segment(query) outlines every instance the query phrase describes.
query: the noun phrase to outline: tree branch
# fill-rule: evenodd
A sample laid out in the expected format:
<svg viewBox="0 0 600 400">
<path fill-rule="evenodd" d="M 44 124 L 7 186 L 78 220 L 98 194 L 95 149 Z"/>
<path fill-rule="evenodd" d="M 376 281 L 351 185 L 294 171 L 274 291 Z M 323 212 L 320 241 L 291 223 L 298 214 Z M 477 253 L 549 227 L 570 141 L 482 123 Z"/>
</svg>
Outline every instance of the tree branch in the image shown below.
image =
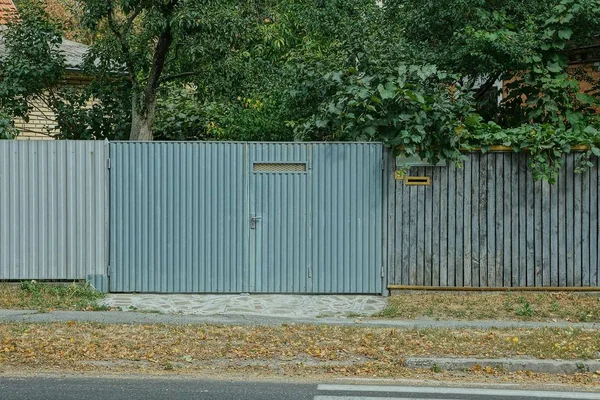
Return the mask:
<svg viewBox="0 0 600 400">
<path fill-rule="evenodd" d="M 159 79 L 159 83 L 163 83 L 169 81 L 170 81 L 184 77 L 197 75 L 200 74 L 200 71 L 193 71 L 189 72 L 181 73 L 177 74 L 169 75 L 162 77 Z"/>
<path fill-rule="evenodd" d="M 134 21 L 141 12 L 142 10 L 142 6 L 140 5 L 134 9 L 132 13 L 127 20 L 124 26 L 124 33 L 128 33 L 132 26 Z"/>
<path fill-rule="evenodd" d="M 128 72 L 130 81 L 136 84 L 137 80 L 131 57 L 131 53 L 125 36 L 124 35 L 130 29 L 133 22 L 141 10 L 141 7 L 136 9 L 130 16 L 127 21 L 123 32 L 120 31 L 115 20 L 113 6 L 111 0 L 105 0 L 107 11 L 107 18 L 109 27 L 120 43 L 122 52 L 123 52 L 125 58 L 125 62 Z"/>
<path fill-rule="evenodd" d="M 156 95 L 156 92 L 161 82 L 161 77 L 166 61 L 167 55 L 171 46 L 173 39 L 170 20 L 159 36 L 155 48 L 153 56 L 153 60 L 144 95 L 144 104 L 150 103 Z M 164 13 L 170 17 L 174 9 L 178 2 L 178 0 L 173 0 L 165 6 Z"/>
</svg>

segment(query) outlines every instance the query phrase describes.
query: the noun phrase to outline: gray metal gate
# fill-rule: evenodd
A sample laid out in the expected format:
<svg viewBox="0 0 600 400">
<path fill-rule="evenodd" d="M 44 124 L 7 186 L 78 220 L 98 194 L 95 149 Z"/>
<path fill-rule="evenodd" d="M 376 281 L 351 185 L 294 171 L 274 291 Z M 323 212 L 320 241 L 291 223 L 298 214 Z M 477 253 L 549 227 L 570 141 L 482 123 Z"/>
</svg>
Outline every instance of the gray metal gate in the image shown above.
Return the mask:
<svg viewBox="0 0 600 400">
<path fill-rule="evenodd" d="M 211 293 L 382 293 L 382 145 L 374 143 L 208 143 L 111 142 L 111 263 L 110 289 L 114 292 Z"/>
</svg>

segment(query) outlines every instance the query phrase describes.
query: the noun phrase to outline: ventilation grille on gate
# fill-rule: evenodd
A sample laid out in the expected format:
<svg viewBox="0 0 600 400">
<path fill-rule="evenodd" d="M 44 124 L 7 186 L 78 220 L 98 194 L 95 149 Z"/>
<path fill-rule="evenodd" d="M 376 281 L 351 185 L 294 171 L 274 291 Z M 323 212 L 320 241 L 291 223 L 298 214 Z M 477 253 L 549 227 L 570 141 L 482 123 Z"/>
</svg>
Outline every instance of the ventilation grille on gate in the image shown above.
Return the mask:
<svg viewBox="0 0 600 400">
<path fill-rule="evenodd" d="M 279 173 L 302 172 L 307 172 L 306 163 L 253 163 L 253 172 L 272 173 Z"/>
</svg>

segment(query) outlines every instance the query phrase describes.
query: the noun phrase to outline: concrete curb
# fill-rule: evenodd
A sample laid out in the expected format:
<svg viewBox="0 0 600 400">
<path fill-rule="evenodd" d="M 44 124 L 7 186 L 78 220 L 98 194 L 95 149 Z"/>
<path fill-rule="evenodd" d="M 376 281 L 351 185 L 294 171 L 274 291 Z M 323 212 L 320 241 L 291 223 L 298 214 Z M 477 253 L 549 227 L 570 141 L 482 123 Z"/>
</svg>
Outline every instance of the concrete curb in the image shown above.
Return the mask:
<svg viewBox="0 0 600 400">
<path fill-rule="evenodd" d="M 470 370 L 474 368 L 484 368 L 488 367 L 498 369 L 509 372 L 528 371 L 538 373 L 561 374 L 571 374 L 575 373 L 600 371 L 600 360 L 551 360 L 529 359 L 506 359 L 508 358 L 493 359 L 459 358 L 421 357 L 412 357 L 404 359 L 404 365 L 408 368 L 433 369 L 457 371 L 455 370 Z"/>
<path fill-rule="evenodd" d="M 350 326 L 376 327 L 406 329 L 503 329 L 574 328 L 591 330 L 600 329 L 600 323 L 584 323 L 550 322 L 546 323 L 519 321 L 440 321 L 424 319 L 408 320 L 381 320 L 357 318 L 330 318 L 285 317 L 246 315 L 242 314 L 206 315 L 160 314 L 154 313 L 114 311 L 65 311 L 41 312 L 33 310 L 0 310 L 0 322 L 52 323 L 69 321 L 102 323 L 109 324 L 168 324 L 179 325 L 198 324 L 259 325 L 306 324 L 317 325 Z"/>
</svg>

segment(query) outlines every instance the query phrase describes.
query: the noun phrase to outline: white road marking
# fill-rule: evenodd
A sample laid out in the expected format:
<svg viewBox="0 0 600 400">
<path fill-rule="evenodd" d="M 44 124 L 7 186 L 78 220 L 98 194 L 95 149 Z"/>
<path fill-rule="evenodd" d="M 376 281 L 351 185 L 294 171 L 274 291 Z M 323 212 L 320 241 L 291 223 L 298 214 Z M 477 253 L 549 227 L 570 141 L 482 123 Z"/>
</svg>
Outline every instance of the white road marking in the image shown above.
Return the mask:
<svg viewBox="0 0 600 400">
<path fill-rule="evenodd" d="M 342 396 L 316 396 L 313 400 L 459 400 L 457 399 L 434 399 L 430 398 L 424 399 L 411 398 L 397 397 L 364 397 Z"/>
<path fill-rule="evenodd" d="M 533 391 L 519 390 L 514 390 L 466 388 L 428 387 L 385 386 L 373 385 L 351 385 L 319 384 L 317 390 L 324 391 L 369 392 L 409 393 L 443 394 L 446 395 L 468 395 L 491 396 L 522 397 L 538 398 L 569 399 L 600 400 L 600 394 L 596 393 L 576 392 Z"/>
</svg>

